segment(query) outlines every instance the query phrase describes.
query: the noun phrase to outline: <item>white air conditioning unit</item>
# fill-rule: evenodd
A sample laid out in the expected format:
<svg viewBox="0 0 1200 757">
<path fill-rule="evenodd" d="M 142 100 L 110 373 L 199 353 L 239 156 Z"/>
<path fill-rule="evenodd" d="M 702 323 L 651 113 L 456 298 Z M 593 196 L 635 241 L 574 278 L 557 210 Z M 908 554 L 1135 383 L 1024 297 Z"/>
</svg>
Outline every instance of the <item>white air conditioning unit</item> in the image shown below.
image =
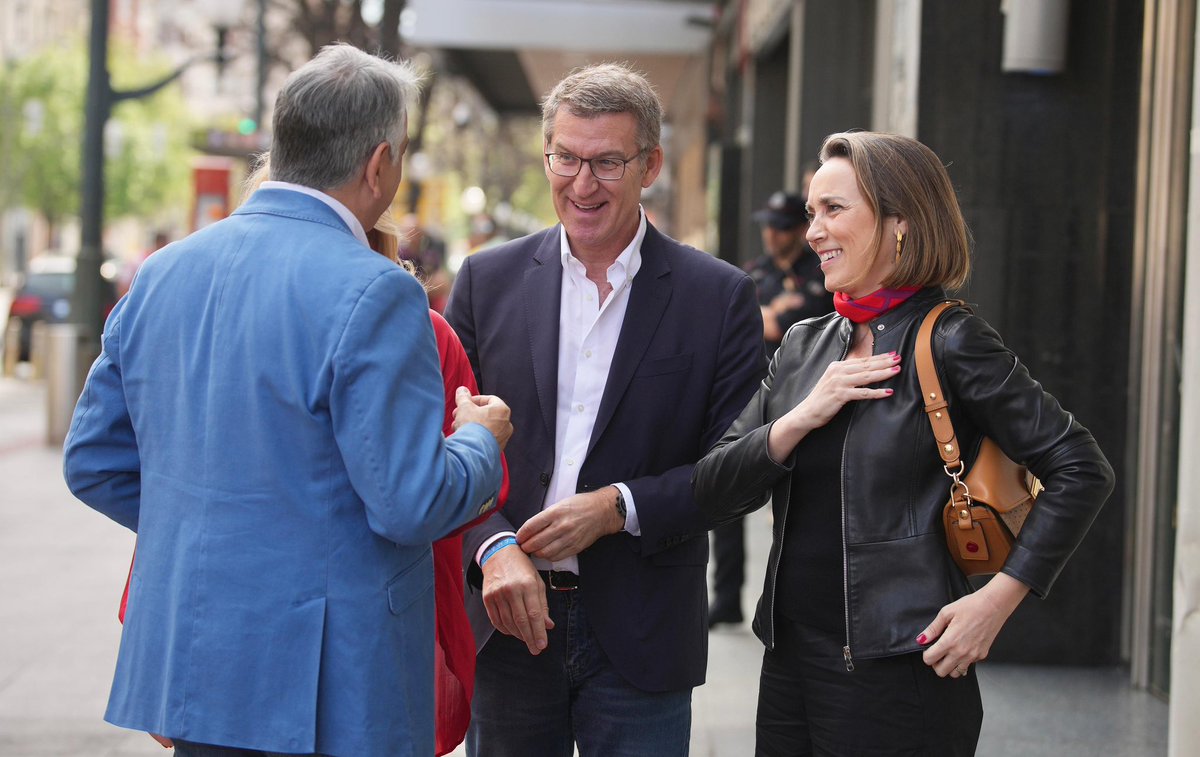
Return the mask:
<svg viewBox="0 0 1200 757">
<path fill-rule="evenodd" d="M 1001 0 L 1001 11 L 1004 15 L 1004 26 L 1002 71 L 1038 74 L 1056 74 L 1062 71 L 1066 55 L 1069 0 Z"/>
</svg>

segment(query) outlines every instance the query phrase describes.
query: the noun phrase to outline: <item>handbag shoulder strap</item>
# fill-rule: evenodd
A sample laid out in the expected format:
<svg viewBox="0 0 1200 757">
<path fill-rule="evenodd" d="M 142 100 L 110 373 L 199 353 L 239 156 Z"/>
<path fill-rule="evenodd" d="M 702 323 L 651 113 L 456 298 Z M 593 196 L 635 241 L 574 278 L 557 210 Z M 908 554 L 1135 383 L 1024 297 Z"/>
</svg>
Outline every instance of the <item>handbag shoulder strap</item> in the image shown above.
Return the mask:
<svg viewBox="0 0 1200 757">
<path fill-rule="evenodd" d="M 948 468 L 959 463 L 960 453 L 953 426 L 947 409 L 948 405 L 936 372 L 932 348 L 933 328 L 944 312 L 953 307 L 965 307 L 965 302 L 958 300 L 946 300 L 936 305 L 926 316 L 917 335 L 914 353 L 919 382 L 926 412 L 937 444 L 939 454 Z"/>
</svg>

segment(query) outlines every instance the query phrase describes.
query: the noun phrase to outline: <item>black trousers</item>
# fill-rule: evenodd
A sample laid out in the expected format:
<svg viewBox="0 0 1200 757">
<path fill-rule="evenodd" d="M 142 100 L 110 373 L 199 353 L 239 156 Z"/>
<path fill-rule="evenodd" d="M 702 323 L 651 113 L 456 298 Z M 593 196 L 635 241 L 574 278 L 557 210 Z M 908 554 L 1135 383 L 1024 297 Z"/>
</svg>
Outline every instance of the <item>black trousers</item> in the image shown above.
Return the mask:
<svg viewBox="0 0 1200 757">
<path fill-rule="evenodd" d="M 869 660 L 855 660 L 855 671 L 847 671 L 842 652 L 843 637 L 780 618 L 776 624 L 776 649 L 765 651 L 761 676 L 756 729 L 756 755 L 776 757 L 815 755 L 868 757 L 909 755 L 924 757 L 966 757 L 974 755 L 982 722 L 982 706 L 976 677 L 973 673 L 959 679 L 941 678 L 923 662 L 919 653 Z"/>
<path fill-rule="evenodd" d="M 714 528 L 712 534 L 714 571 L 713 576 L 713 595 L 709 610 L 721 616 L 720 621 L 734 618 L 741 619 L 741 590 L 744 582 L 745 562 L 744 527 L 745 518 Z"/>
</svg>

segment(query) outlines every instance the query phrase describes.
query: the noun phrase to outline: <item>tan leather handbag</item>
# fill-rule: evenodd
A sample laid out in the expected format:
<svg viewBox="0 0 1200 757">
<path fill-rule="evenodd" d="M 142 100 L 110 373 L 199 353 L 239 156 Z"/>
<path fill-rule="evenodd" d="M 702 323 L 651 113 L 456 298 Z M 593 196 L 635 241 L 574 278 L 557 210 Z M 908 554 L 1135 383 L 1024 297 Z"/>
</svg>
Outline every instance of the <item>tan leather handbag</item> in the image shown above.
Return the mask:
<svg viewBox="0 0 1200 757">
<path fill-rule="evenodd" d="M 1013 544 L 1041 489 L 1041 484 L 1027 469 L 1008 458 L 990 438 L 983 439 L 978 456 L 970 471 L 966 472 L 948 410 L 948 405 L 935 369 L 931 340 L 935 324 L 944 312 L 953 307 L 968 308 L 961 299 L 941 302 L 930 311 L 919 330 L 915 347 L 915 360 L 925 407 L 946 473 L 951 480 L 950 495 L 942 515 L 950 555 L 966 576 L 987 575 L 999 572 L 1007 559 Z"/>
</svg>

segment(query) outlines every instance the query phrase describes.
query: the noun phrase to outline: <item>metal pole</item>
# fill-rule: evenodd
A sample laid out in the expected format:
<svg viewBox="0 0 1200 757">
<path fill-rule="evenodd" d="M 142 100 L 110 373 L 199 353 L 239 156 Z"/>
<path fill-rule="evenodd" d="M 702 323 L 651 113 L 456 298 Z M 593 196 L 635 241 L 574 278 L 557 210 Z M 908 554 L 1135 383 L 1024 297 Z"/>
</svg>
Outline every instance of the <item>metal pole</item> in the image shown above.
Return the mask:
<svg viewBox="0 0 1200 757">
<path fill-rule="evenodd" d="M 103 306 L 104 283 L 100 271 L 103 260 L 102 241 L 105 185 L 104 168 L 104 132 L 114 104 L 126 100 L 133 100 L 149 97 L 180 77 L 191 64 L 199 60 L 215 60 L 219 65 L 225 62 L 223 43 L 219 40 L 217 54 L 198 57 L 186 61 L 173 72 L 154 83 L 137 89 L 113 91 L 107 65 L 109 14 L 109 0 L 91 0 L 91 22 L 89 52 L 89 70 L 82 157 L 81 238 L 72 303 L 71 321 L 79 325 L 80 361 L 89 365 L 100 353 L 104 317 Z"/>
<path fill-rule="evenodd" d="M 76 267 L 70 319 L 75 326 L 74 333 L 76 356 L 70 366 L 90 365 L 100 353 L 104 314 L 103 309 L 104 282 L 101 273 L 103 258 L 103 229 L 105 182 L 104 171 L 104 130 L 115 102 L 125 99 L 136 99 L 149 96 L 180 76 L 190 61 L 157 83 L 134 90 L 113 92 L 107 63 L 110 0 L 90 0 L 91 20 L 89 47 L 89 67 L 82 155 L 82 178 L 80 206 L 81 243 Z M 72 401 L 79 396 L 84 381 L 80 371 L 58 370 L 48 375 L 48 396 L 52 398 L 68 397 Z M 63 330 L 58 349 L 71 337 Z"/>
<path fill-rule="evenodd" d="M 103 261 L 102 240 L 104 194 L 104 167 L 103 134 L 111 111 L 112 93 L 107 62 L 109 14 L 109 0 L 91 0 L 90 56 L 82 158 L 81 245 L 77 262 L 71 320 L 79 325 L 81 359 L 89 363 L 100 353 L 100 337 L 103 325 L 101 265 Z"/>
<path fill-rule="evenodd" d="M 257 0 L 257 67 L 254 120 L 256 127 L 260 132 L 264 131 L 263 117 L 265 112 L 264 93 L 266 83 L 268 63 L 267 56 L 266 33 L 266 12 L 267 0 Z"/>
</svg>

